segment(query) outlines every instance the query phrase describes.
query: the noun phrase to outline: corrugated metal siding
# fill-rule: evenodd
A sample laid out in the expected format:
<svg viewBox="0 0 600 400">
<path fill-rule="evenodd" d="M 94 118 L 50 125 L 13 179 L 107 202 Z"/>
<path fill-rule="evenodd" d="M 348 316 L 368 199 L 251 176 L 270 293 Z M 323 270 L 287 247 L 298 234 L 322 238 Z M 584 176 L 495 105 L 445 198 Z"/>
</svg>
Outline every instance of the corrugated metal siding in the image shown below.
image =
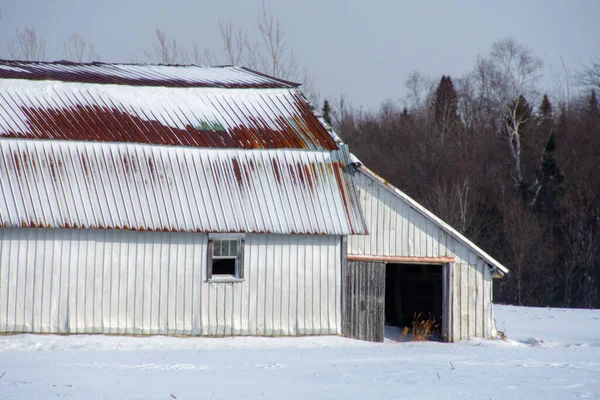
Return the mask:
<svg viewBox="0 0 600 400">
<path fill-rule="evenodd" d="M 226 335 L 273 335 L 340 334 L 341 319 L 341 240 L 340 236 L 274 235 L 247 235 L 245 247 L 245 281 L 233 283 L 206 283 L 207 235 L 188 233 L 160 233 L 96 230 L 20 229 L 2 228 L 0 232 L 0 332 L 98 333 Z"/>
<path fill-rule="evenodd" d="M 81 228 L 106 228 L 153 231 L 294 233 L 325 234 L 344 234 L 366 232 L 350 177 L 346 171 L 347 155 L 343 152 L 263 150 L 259 151 L 198 149 L 181 147 L 126 144 L 95 144 L 91 143 L 0 139 L 0 225 L 16 227 Z"/>
<path fill-rule="evenodd" d="M 333 135 L 327 130 L 297 89 L 244 89 L 143 87 L 39 81 L 0 79 L 0 137 L 52 139 L 109 142 L 124 142 L 216 148 L 288 148 L 338 150 Z"/>
<path fill-rule="evenodd" d="M 454 257 L 452 299 L 453 304 L 450 339 L 455 341 L 472 337 L 490 337 L 495 334 L 491 315 L 492 279 L 488 264 L 475 252 L 442 229 L 376 179 L 371 178 L 369 174 L 360 170 L 354 177 L 354 181 L 370 235 L 353 235 L 348 238 L 348 254 L 382 256 L 433 257 Z"/>
<path fill-rule="evenodd" d="M 99 62 L 89 63 L 75 63 L 66 61 L 52 62 L 36 62 L 0 60 L 0 78 L 11 79 L 40 80 L 53 80 L 67 82 L 93 83 L 138 86 L 202 87 L 245 88 L 287 88 L 300 86 L 299 84 L 268 76 L 245 68 L 229 66 L 215 67 L 207 67 L 192 65 L 150 65 L 128 64 L 108 64 Z"/>
</svg>

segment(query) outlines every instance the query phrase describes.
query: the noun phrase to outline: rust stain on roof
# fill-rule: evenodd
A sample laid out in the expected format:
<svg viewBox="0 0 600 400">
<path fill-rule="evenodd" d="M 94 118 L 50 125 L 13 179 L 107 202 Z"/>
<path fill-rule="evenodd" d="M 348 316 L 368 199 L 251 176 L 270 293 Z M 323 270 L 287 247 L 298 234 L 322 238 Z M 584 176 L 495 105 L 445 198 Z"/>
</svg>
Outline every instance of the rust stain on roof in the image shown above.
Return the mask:
<svg viewBox="0 0 600 400">
<path fill-rule="evenodd" d="M 303 96 L 294 84 L 239 68 L 213 68 L 182 66 L 16 62 L 0 60 L 0 128 L 0 137 L 139 143 L 211 148 L 339 150 L 336 141 L 331 133 L 320 121 Z"/>
<path fill-rule="evenodd" d="M 246 149 L 289 148 L 305 149 L 310 148 L 319 148 L 333 151 L 338 147 L 327 132 L 317 140 L 308 143 L 300 139 L 304 135 L 313 134 L 309 131 L 292 132 L 290 127 L 281 123 L 278 129 L 271 128 L 266 122 L 253 119 L 261 126 L 234 126 L 230 131 L 205 129 L 201 126 L 194 126 L 188 123 L 182 128 L 167 125 L 157 120 L 146 119 L 134 114 L 127 113 L 115 108 L 95 105 L 91 106 L 80 104 L 59 109 L 30 106 L 21 106 L 20 110 L 26 117 L 25 122 L 29 129 L 17 133 L 15 129 L 0 131 L 0 136 L 25 138 L 109 142 L 125 142 L 211 148 L 242 148 Z"/>
<path fill-rule="evenodd" d="M 280 169 L 276 159 L 272 157 L 271 161 L 273 169 L 277 181 L 280 185 L 282 183 L 282 179 Z"/>
<path fill-rule="evenodd" d="M 347 160 L 342 152 L 257 151 L 196 149 L 187 147 L 162 146 L 151 148 L 134 144 L 40 141 L 0 139 L 0 151 L 5 161 L 0 163 L 0 226 L 13 226 L 65 228 L 95 228 L 158 231 L 246 232 L 316 234 L 346 234 L 364 231 L 359 209 L 350 189 L 351 182 L 344 176 L 343 165 Z M 317 170 L 312 174 L 312 164 Z"/>
</svg>

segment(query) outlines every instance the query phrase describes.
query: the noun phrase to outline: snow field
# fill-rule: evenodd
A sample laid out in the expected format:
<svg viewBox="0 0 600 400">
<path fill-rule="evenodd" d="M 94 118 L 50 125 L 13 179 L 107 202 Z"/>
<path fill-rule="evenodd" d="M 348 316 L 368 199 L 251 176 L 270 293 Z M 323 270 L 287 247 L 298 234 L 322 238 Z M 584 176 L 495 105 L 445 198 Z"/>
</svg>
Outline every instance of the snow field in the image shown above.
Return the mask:
<svg viewBox="0 0 600 400">
<path fill-rule="evenodd" d="M 57 336 L 53 335 L 24 335 L 0 336 L 0 399 L 45 399 L 59 397 L 78 399 L 261 399 L 299 399 L 312 398 L 335 399 L 562 399 L 578 398 L 600 399 L 600 311 L 494 306 L 497 328 L 507 334 L 508 340 L 469 340 L 454 344 L 427 342 L 398 343 L 392 340 L 393 330 L 388 331 L 390 338 L 383 344 L 368 343 L 339 337 L 256 338 L 250 337 L 222 338 L 126 337 L 94 335 Z"/>
</svg>

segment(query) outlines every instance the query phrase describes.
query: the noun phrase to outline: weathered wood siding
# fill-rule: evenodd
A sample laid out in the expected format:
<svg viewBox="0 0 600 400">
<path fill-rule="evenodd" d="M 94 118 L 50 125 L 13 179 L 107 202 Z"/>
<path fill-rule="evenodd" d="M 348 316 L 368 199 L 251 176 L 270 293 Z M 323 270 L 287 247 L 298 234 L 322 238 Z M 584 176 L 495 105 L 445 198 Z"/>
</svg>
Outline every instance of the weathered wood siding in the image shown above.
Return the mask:
<svg viewBox="0 0 600 400">
<path fill-rule="evenodd" d="M 357 339 L 378 342 L 384 342 L 384 332 L 385 268 L 385 263 L 349 261 L 343 271 L 344 280 L 343 331 L 346 336 Z"/>
<path fill-rule="evenodd" d="M 360 170 L 355 175 L 355 181 L 370 235 L 354 235 L 348 237 L 348 253 L 356 255 L 425 257 L 454 257 L 455 263 L 449 265 L 452 270 L 447 275 L 452 288 L 446 291 L 452 296 L 448 299 L 452 317 L 447 334 L 450 341 L 455 341 L 471 337 L 490 337 L 495 335 L 491 305 L 492 293 L 492 278 L 488 267 L 479 256 L 409 204 L 389 188 Z"/>
<path fill-rule="evenodd" d="M 241 283 L 206 282 L 207 235 L 190 233 L 158 233 L 111 230 L 2 228 L 0 232 L 0 332 L 15 332 L 225 335 L 289 335 L 341 333 L 341 237 L 313 235 L 247 235 L 245 239 L 245 279 Z"/>
</svg>

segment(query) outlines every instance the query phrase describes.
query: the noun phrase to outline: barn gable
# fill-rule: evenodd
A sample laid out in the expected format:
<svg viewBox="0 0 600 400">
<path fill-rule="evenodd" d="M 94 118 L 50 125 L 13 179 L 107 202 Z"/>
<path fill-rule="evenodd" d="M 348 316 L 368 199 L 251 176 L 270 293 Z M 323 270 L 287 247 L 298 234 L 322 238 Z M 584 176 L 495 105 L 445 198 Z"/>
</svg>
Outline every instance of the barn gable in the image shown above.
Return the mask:
<svg viewBox="0 0 600 400">
<path fill-rule="evenodd" d="M 454 341 L 474 337 L 492 338 L 496 335 L 493 319 L 492 304 L 492 278 L 501 276 L 509 272 L 506 268 L 459 233 L 405 194 L 353 159 L 358 166 L 354 178 L 360 202 L 370 235 L 352 235 L 348 237 L 348 266 L 345 276 L 345 313 L 347 324 L 346 328 L 359 338 L 369 340 L 383 340 L 383 323 L 409 324 L 414 317 L 412 310 L 428 309 L 435 317 L 440 326 L 443 340 Z M 397 309 L 400 321 L 393 321 L 394 315 L 389 315 L 392 308 Z M 366 280 L 371 284 L 365 289 L 358 290 Z M 365 311 L 358 305 L 362 302 L 368 305 Z M 416 293 L 407 299 L 407 292 Z"/>
<path fill-rule="evenodd" d="M 367 168 L 361 165 L 355 178 L 359 193 L 361 204 L 366 215 L 370 216 L 368 228 L 372 235 L 354 235 L 349 240 L 349 254 L 359 255 L 421 257 L 427 258 L 448 257 L 454 258 L 456 263 L 469 263 L 477 257 L 500 276 L 510 271 L 505 267 L 457 231 L 414 200 Z"/>
</svg>

